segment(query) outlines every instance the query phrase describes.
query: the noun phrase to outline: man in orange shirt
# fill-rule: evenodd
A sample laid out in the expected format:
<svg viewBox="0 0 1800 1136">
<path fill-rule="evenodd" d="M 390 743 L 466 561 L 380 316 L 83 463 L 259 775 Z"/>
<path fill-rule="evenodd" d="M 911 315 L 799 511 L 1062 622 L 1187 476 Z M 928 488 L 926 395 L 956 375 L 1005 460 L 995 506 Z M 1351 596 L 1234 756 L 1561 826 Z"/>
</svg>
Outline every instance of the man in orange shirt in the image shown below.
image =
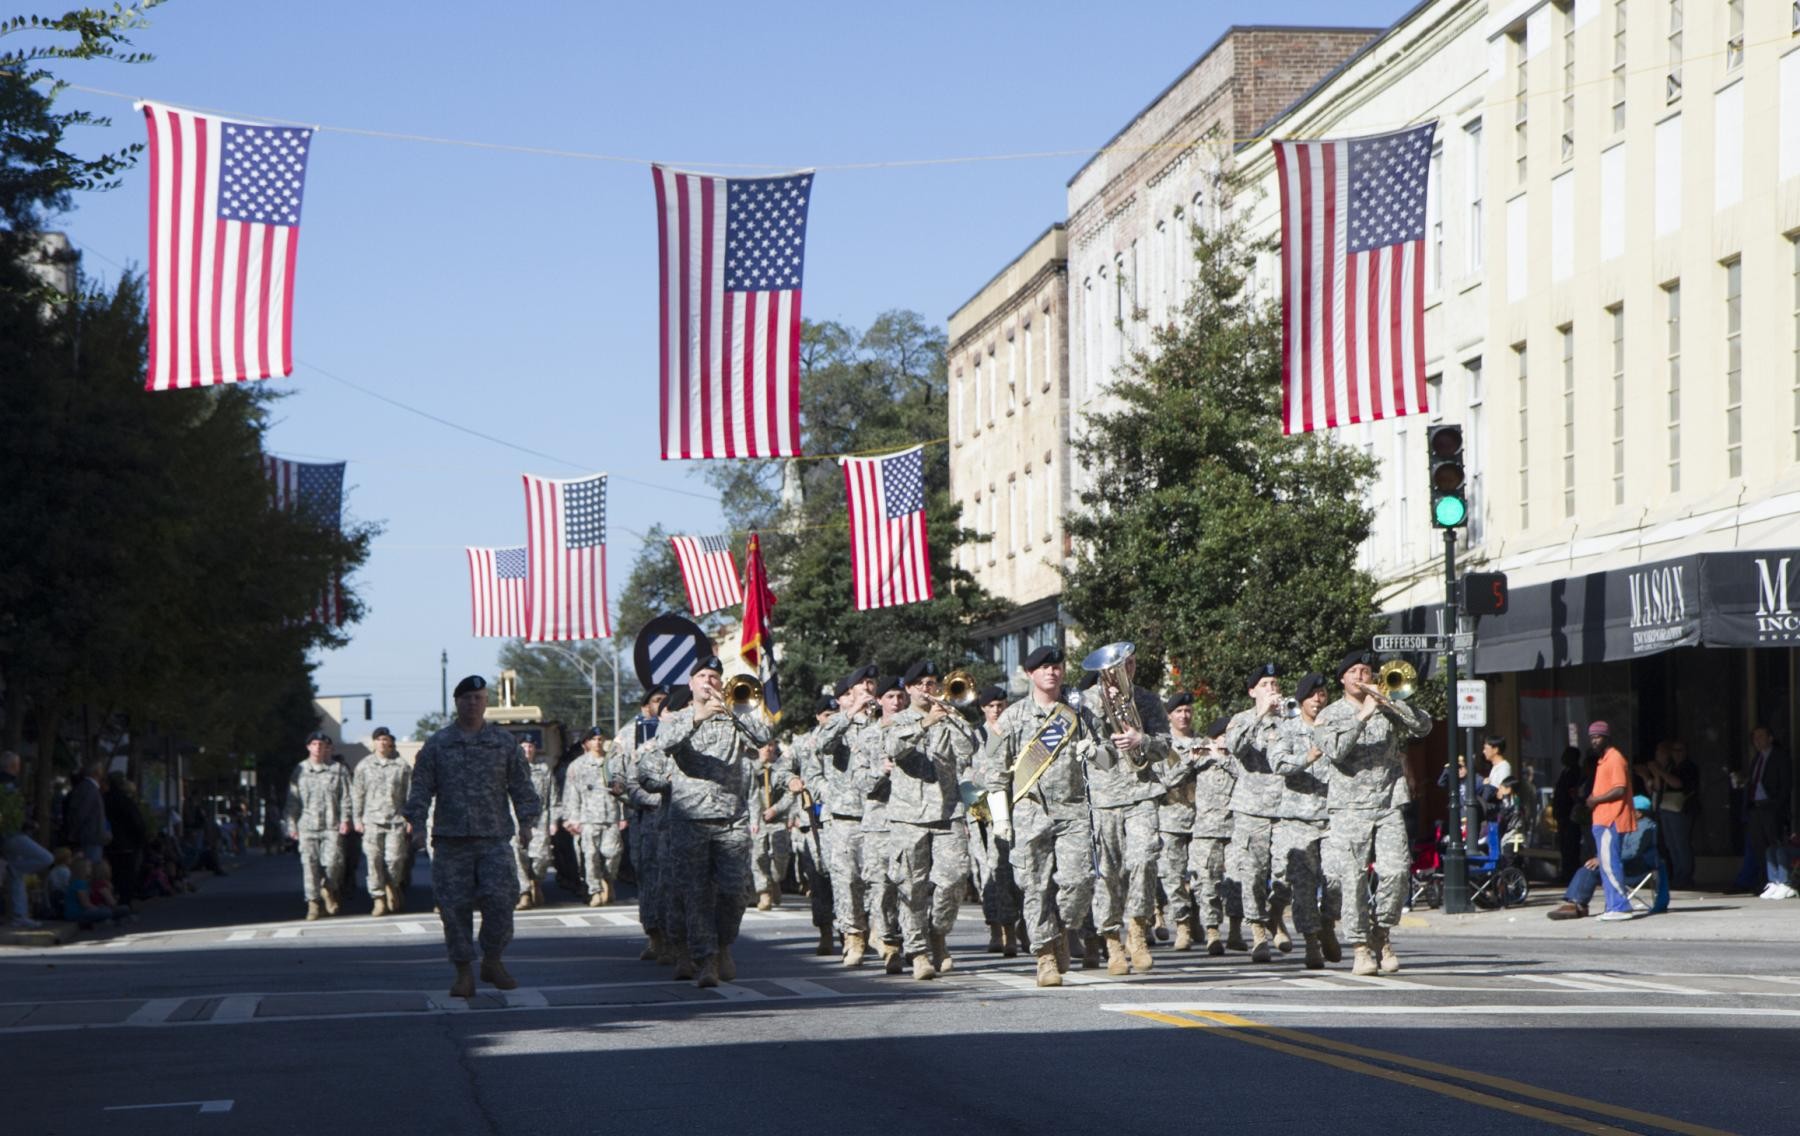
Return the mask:
<svg viewBox="0 0 1800 1136">
<path fill-rule="evenodd" d="M 1621 835 L 1636 830 L 1636 820 L 1632 805 L 1629 762 L 1612 741 L 1610 725 L 1604 721 L 1594 721 L 1588 728 L 1590 749 L 1598 758 L 1592 791 L 1586 801 L 1592 815 L 1592 830 L 1605 898 L 1605 912 L 1598 917 L 1603 921 L 1624 921 L 1633 918 L 1621 865 Z"/>
</svg>

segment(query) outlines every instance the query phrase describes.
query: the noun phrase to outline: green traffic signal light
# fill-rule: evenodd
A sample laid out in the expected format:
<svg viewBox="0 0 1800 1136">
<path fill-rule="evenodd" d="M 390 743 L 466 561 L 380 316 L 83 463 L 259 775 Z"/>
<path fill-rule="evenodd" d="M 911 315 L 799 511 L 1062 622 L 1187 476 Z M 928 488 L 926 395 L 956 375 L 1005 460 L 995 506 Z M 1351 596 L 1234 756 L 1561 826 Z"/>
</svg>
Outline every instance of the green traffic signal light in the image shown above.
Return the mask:
<svg viewBox="0 0 1800 1136">
<path fill-rule="evenodd" d="M 1430 427 L 1428 432 L 1429 482 L 1432 496 L 1431 513 L 1433 525 L 1438 528 L 1453 529 L 1467 525 L 1469 507 L 1467 492 L 1463 431 L 1459 424 L 1443 424 Z"/>
<path fill-rule="evenodd" d="M 1434 504 L 1434 522 L 1438 527 L 1447 528 L 1458 527 L 1464 523 L 1467 513 L 1467 504 L 1461 496 L 1442 496 Z"/>
</svg>

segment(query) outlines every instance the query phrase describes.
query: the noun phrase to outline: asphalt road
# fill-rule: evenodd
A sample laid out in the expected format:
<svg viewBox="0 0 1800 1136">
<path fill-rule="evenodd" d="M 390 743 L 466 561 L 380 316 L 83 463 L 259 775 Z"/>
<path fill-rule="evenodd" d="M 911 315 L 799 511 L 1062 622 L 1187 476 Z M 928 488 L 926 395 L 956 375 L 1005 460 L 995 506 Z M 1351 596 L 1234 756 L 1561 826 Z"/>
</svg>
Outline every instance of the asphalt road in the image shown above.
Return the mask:
<svg viewBox="0 0 1800 1136">
<path fill-rule="evenodd" d="M 298 921 L 298 865 L 291 857 L 248 864 L 194 896 L 156 904 L 130 933 L 46 951 L 0 951 L 0 1049 L 10 1130 L 23 1133 L 618 1132 L 662 1133 L 1192 1131 L 1222 1126 L 1263 1132 L 1800 1132 L 1800 965 L 1794 941 L 1680 942 L 1537 936 L 1539 915 L 1443 934 L 1408 928 L 1396 937 L 1405 966 L 1395 978 L 1354 978 L 1345 966 L 1307 973 L 1296 954 L 1268 965 L 1159 950 L 1153 974 L 1119 979 L 1076 971 L 1062 990 L 1037 990 L 1027 961 L 988 956 L 977 910 L 965 908 L 954 973 L 929 984 L 818 958 L 803 901 L 745 919 L 737 983 L 702 992 L 635 958 L 642 943 L 629 906 L 592 910 L 567 901 L 523 916 L 508 961 L 522 987 L 504 995 L 488 989 L 466 1006 L 445 996 L 449 974 L 422 875 L 405 916 Z"/>
</svg>

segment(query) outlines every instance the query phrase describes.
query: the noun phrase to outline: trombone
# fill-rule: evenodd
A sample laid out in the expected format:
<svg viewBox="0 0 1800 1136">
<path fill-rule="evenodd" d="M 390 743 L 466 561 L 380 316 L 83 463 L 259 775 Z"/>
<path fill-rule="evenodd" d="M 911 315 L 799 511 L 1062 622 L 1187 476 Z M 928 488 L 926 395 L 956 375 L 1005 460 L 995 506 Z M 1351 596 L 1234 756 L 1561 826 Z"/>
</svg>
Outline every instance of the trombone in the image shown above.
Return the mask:
<svg viewBox="0 0 1800 1136">
<path fill-rule="evenodd" d="M 978 693 L 974 674 L 965 669 L 957 669 L 943 679 L 943 696 L 923 695 L 926 701 L 949 712 L 965 710 L 974 705 Z"/>
<path fill-rule="evenodd" d="M 728 719 L 737 732 L 752 749 L 759 749 L 764 743 L 759 741 L 747 730 L 741 719 L 745 714 L 762 711 L 763 695 L 761 680 L 756 676 L 745 671 L 729 676 L 723 684 L 722 696 Z"/>
</svg>

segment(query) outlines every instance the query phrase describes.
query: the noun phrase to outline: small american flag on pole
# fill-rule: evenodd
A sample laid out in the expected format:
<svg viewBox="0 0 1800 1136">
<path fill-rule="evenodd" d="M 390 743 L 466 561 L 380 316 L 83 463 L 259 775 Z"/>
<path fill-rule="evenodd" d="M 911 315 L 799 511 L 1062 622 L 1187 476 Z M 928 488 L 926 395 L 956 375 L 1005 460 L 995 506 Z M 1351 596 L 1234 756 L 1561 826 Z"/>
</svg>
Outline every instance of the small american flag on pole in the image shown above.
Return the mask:
<svg viewBox="0 0 1800 1136">
<path fill-rule="evenodd" d="M 497 548 L 469 546 L 466 550 L 469 565 L 471 589 L 472 633 L 475 637 L 523 637 L 526 633 L 526 597 L 527 551 L 524 547 Z"/>
<path fill-rule="evenodd" d="M 292 300 L 303 187 L 313 131 L 305 128 L 242 123 L 147 102 L 139 103 L 148 127 L 150 205 L 147 390 L 171 390 L 287 375 L 292 372 Z"/>
<path fill-rule="evenodd" d="M 305 463 L 264 455 L 262 459 L 263 472 L 270 484 L 274 506 L 279 510 L 295 512 L 311 520 L 321 528 L 341 532 L 342 519 L 343 482 L 346 463 Z M 330 579 L 320 593 L 310 616 L 315 622 L 341 627 L 346 618 L 342 571 L 334 566 Z"/>
<path fill-rule="evenodd" d="M 849 516 L 855 603 L 857 610 L 868 610 L 931 599 L 933 594 L 926 531 L 922 446 L 897 453 L 873 458 L 843 458 Z"/>
<path fill-rule="evenodd" d="M 1423 307 L 1427 184 L 1435 123 L 1387 134 L 1338 140 L 1273 142 L 1282 210 L 1283 327 L 1283 429 L 1290 434 L 1427 411 Z"/>
<path fill-rule="evenodd" d="M 743 596 L 728 542 L 724 536 L 673 536 L 671 540 L 689 600 L 689 611 L 696 617 L 743 602 Z"/>
<path fill-rule="evenodd" d="M 527 639 L 540 642 L 610 637 L 605 580 L 605 519 L 606 475 L 573 480 L 553 480 L 527 475 L 523 476 L 527 516 Z"/>
<path fill-rule="evenodd" d="M 660 370 L 662 458 L 785 458 L 801 454 L 799 379 L 801 338 L 801 303 L 807 218 L 813 177 L 811 170 L 777 177 L 727 178 L 652 166 L 658 217 Z"/>
</svg>

